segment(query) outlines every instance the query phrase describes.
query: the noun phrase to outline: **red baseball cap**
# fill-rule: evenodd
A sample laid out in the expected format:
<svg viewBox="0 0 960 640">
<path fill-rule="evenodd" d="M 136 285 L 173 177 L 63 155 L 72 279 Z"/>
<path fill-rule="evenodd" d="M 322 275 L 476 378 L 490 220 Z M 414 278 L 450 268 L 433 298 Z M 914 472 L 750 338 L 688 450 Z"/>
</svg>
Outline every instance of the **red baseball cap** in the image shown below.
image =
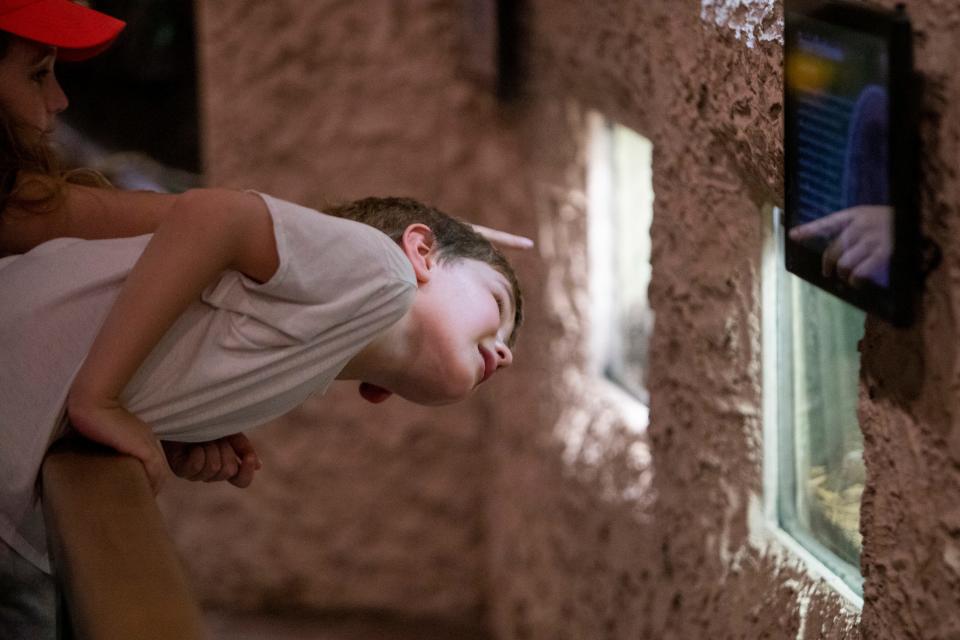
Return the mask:
<svg viewBox="0 0 960 640">
<path fill-rule="evenodd" d="M 76 3 L 71 0 L 0 0 L 0 29 L 20 37 L 58 48 L 58 59 L 69 61 L 79 61 L 95 56 L 107 48 L 125 26 L 125 22 Z"/>
</svg>

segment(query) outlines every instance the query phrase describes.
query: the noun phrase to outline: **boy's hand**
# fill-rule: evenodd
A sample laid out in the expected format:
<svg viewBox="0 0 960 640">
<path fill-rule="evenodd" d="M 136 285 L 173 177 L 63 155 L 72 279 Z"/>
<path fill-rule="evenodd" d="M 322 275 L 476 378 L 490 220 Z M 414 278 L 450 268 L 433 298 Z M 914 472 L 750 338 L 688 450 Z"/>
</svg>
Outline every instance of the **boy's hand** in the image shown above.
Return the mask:
<svg viewBox="0 0 960 640">
<path fill-rule="evenodd" d="M 159 443 L 149 426 L 124 408 L 116 404 L 91 402 L 83 394 L 71 392 L 68 401 L 68 413 L 72 428 L 81 435 L 92 440 L 113 448 L 121 453 L 132 455 L 140 460 L 144 467 L 154 495 L 158 494 L 170 473 Z"/>
<path fill-rule="evenodd" d="M 534 242 L 529 238 L 490 228 L 475 224 L 469 225 L 479 234 L 492 243 L 506 248 L 523 249 L 529 249 L 534 246 Z"/>
<path fill-rule="evenodd" d="M 176 475 L 187 480 L 211 482 L 226 480 L 240 488 L 245 488 L 251 484 L 255 473 L 262 465 L 251 442 L 242 432 L 211 441 L 200 443 L 187 443 L 168 441 L 162 441 L 163 449 L 170 467 Z"/>
</svg>

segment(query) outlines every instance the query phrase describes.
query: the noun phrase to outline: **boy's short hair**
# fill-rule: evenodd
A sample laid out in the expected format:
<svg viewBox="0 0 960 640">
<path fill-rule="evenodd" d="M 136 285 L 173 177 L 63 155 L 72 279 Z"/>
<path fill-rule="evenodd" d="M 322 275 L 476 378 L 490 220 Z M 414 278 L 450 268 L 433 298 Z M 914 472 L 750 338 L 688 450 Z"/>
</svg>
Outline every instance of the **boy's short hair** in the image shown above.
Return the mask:
<svg viewBox="0 0 960 640">
<path fill-rule="evenodd" d="M 470 225 L 443 212 L 411 198 L 395 197 L 368 197 L 359 200 L 325 207 L 323 212 L 339 217 L 353 220 L 375 227 L 400 244 L 403 233 L 411 224 L 421 223 L 429 227 L 433 233 L 436 244 L 438 262 L 471 259 L 486 263 L 506 278 L 512 290 L 515 313 L 513 330 L 508 339 L 508 346 L 513 346 L 523 318 L 521 287 L 512 267 L 503 255 L 485 238 L 475 231 Z"/>
</svg>

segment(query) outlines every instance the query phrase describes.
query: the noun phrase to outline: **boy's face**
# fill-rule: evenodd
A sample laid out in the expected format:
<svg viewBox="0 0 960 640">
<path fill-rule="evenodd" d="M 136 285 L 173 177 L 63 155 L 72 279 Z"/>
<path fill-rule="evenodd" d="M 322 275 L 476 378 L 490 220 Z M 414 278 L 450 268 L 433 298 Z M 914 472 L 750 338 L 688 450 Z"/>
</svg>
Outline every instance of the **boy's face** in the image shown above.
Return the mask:
<svg viewBox="0 0 960 640">
<path fill-rule="evenodd" d="M 52 133 L 56 122 L 56 116 L 67 107 L 68 102 L 54 74 L 55 49 L 13 36 L 5 56 L 0 59 L 0 105 L 16 123 L 39 135 Z"/>
<path fill-rule="evenodd" d="M 401 387 L 392 390 L 409 400 L 423 404 L 444 404 L 464 399 L 479 385 L 499 369 L 512 364 L 512 353 L 507 344 L 513 330 L 514 309 L 513 295 L 507 279 L 485 262 L 466 259 L 453 262 L 434 263 L 426 280 L 421 281 L 412 310 L 417 342 Z"/>
</svg>

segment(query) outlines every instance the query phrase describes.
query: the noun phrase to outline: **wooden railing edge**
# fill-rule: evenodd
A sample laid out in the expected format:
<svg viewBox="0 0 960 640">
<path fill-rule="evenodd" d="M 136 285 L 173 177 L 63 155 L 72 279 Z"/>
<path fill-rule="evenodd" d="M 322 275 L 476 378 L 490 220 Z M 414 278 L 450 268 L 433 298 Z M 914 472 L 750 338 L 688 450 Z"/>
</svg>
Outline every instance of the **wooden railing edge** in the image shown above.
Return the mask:
<svg viewBox="0 0 960 640">
<path fill-rule="evenodd" d="M 43 509 L 52 564 L 59 592 L 67 614 L 59 613 L 60 624 L 70 624 L 61 636 L 93 640 L 131 639 L 154 640 L 199 640 L 205 637 L 200 610 L 190 589 L 184 570 L 149 485 L 144 469 L 138 460 L 79 438 L 69 438 L 57 442 L 46 455 L 41 472 Z"/>
</svg>

